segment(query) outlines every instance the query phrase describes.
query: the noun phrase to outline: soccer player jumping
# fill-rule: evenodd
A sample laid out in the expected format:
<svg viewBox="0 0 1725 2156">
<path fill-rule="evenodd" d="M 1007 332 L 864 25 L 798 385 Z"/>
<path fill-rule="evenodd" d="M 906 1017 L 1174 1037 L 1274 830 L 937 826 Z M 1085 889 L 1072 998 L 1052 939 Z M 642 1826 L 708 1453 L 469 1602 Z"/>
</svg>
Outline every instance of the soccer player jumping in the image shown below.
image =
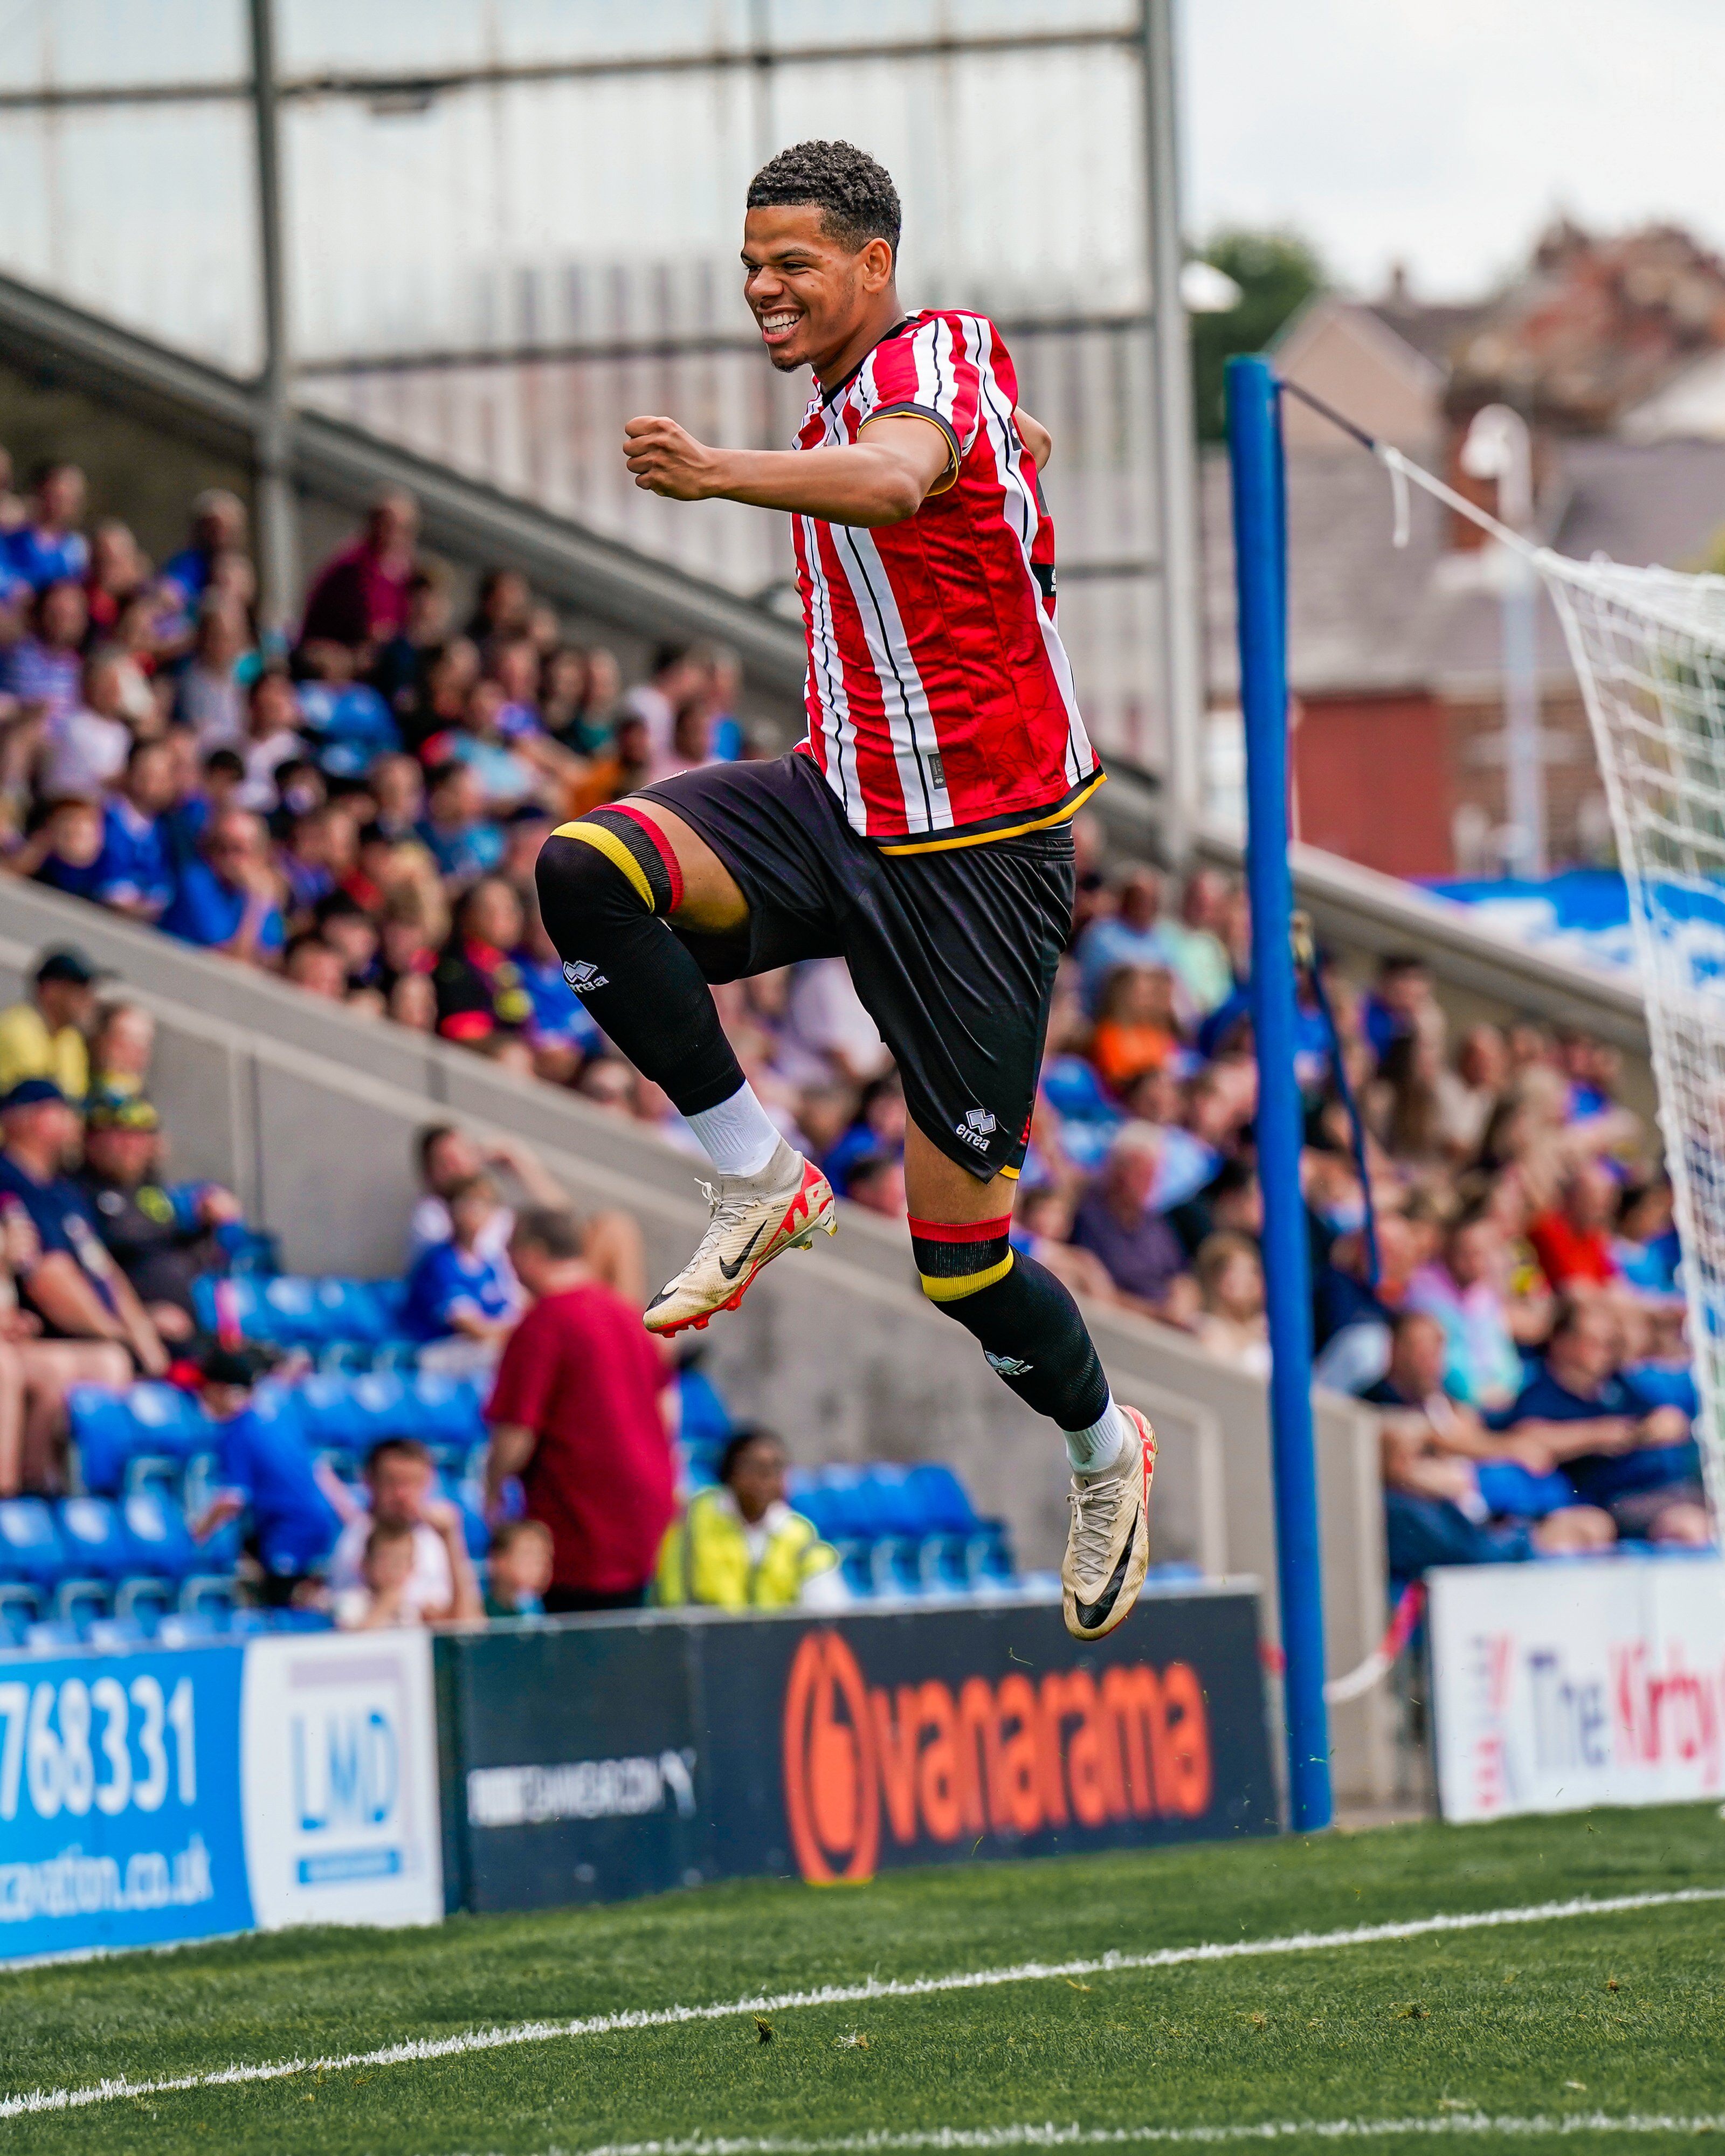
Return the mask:
<svg viewBox="0 0 1725 2156">
<path fill-rule="evenodd" d="M 1127 1615 L 1145 1578 L 1154 1436 L 1141 1413 L 1115 1403 L 1077 1305 L 1053 1275 L 1009 1244 L 1012 1195 L 1027 1141 L 1052 989 L 1075 889 L 1070 817 L 1101 781 L 1055 626 L 1053 535 L 1037 479 L 1050 438 L 1016 403 L 1015 372 L 988 319 L 954 310 L 905 314 L 894 286 L 901 209 L 890 175 L 849 143 L 809 141 L 774 157 L 749 187 L 742 254 L 746 295 L 776 369 L 812 368 L 814 395 L 792 452 L 732 452 L 704 445 L 668 417 L 629 420 L 624 449 L 639 486 L 677 500 L 730 499 L 790 513 L 809 653 L 806 740 L 780 759 L 694 768 L 562 827 L 543 846 L 536 870 L 544 917 L 572 985 L 608 1036 L 687 1117 L 714 1164 L 711 1223 L 691 1260 L 648 1306 L 648 1327 L 668 1336 L 734 1307 L 763 1265 L 837 1224 L 828 1180 L 782 1138 L 743 1077 L 706 984 L 839 954 L 901 1068 L 909 1114 L 905 1163 L 912 1247 L 926 1296 L 972 1333 L 1004 1383 L 1062 1430 L 1073 1473 L 1063 1606 L 1072 1634 L 1101 1637 Z"/>
</svg>

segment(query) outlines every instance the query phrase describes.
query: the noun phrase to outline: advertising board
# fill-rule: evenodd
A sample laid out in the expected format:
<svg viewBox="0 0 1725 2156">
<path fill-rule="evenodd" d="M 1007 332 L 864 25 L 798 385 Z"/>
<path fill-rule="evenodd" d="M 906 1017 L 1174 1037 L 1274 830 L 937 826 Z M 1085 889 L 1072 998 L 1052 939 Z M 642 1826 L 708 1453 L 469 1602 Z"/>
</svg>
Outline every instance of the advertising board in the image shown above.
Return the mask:
<svg viewBox="0 0 1725 2156">
<path fill-rule="evenodd" d="M 305 1635 L 181 1649 L 0 1657 L 0 1958 L 172 1943 L 297 1922 L 434 1922 L 443 1912 L 429 1642 L 420 1635 Z"/>
<path fill-rule="evenodd" d="M 109 1656 L 74 1654 L 0 1659 L 0 1955 L 8 1958 L 113 1946 L 155 1944 L 247 1929 L 254 1923 L 241 1828 L 240 1701 L 244 1650 L 237 1645 Z"/>
<path fill-rule="evenodd" d="M 1443 1568 L 1428 1574 L 1436 1774 L 1443 1816 L 1460 1821 L 1611 1804 L 1657 1804 L 1725 1796 L 1725 1565 L 1713 1559 L 1618 1558 L 1550 1564 Z"/>
<path fill-rule="evenodd" d="M 608 1619 L 442 1641 L 438 1650 L 445 1710 L 445 1845 L 452 1899 L 485 1910 L 614 1898 L 727 1874 L 792 1874 L 815 1882 L 865 1879 L 885 1866 L 1273 1831 L 1277 1811 L 1265 1723 L 1255 1598 L 1246 1592 L 1146 1597 L 1128 1627 L 1096 1644 L 1073 1642 L 1053 1604 L 910 1608 L 813 1621 L 805 1616 Z"/>
<path fill-rule="evenodd" d="M 244 1844 L 254 1922 L 262 1928 L 311 1922 L 396 1924 L 439 1921 L 444 1913 L 430 1643 L 423 1634 L 403 1631 L 350 1635 L 317 1634 L 259 1639 L 246 1649 L 242 1705 Z"/>
</svg>

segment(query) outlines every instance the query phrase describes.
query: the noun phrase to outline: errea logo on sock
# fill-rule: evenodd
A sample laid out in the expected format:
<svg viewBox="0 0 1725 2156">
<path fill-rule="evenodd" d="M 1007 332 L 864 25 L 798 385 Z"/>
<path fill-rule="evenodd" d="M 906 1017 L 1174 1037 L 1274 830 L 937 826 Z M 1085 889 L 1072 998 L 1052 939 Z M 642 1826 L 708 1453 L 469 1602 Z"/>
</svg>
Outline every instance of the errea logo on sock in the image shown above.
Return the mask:
<svg viewBox="0 0 1725 2156">
<path fill-rule="evenodd" d="M 608 979 L 591 961 L 564 962 L 562 969 L 563 977 L 569 986 L 578 995 L 609 985 Z"/>
<path fill-rule="evenodd" d="M 989 1138 L 998 1127 L 997 1118 L 986 1109 L 976 1107 L 966 1111 L 965 1122 L 954 1127 L 956 1134 L 976 1150 L 986 1152 Z"/>
<path fill-rule="evenodd" d="M 998 1355 L 992 1352 L 984 1350 L 985 1360 L 996 1373 L 1004 1378 L 1017 1377 L 1028 1373 L 1034 1366 L 1029 1362 L 1009 1355 Z"/>
</svg>

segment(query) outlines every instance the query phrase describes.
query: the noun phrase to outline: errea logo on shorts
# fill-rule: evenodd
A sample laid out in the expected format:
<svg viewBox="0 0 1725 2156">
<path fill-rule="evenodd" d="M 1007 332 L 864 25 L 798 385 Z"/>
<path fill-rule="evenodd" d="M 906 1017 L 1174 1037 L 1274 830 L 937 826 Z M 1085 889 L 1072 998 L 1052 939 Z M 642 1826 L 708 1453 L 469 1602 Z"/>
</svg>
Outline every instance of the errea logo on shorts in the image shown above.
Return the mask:
<svg viewBox="0 0 1725 2156">
<path fill-rule="evenodd" d="M 569 986 L 578 995 L 609 985 L 608 978 L 590 961 L 564 962 L 562 969 L 563 977 Z"/>
<path fill-rule="evenodd" d="M 964 1122 L 955 1126 L 956 1135 L 978 1152 L 987 1152 L 989 1138 L 998 1127 L 997 1118 L 986 1109 L 977 1107 L 966 1111 Z"/>
</svg>

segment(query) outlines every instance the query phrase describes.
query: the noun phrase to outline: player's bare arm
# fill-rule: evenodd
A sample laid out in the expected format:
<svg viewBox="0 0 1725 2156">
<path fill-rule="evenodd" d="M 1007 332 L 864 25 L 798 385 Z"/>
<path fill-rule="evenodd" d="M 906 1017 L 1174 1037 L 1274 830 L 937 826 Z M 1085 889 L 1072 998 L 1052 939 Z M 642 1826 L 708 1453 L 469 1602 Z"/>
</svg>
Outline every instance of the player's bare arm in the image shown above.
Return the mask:
<svg viewBox="0 0 1725 2156">
<path fill-rule="evenodd" d="M 1052 452 L 1052 438 L 1048 429 L 1022 407 L 1019 405 L 1014 414 L 1014 423 L 1026 452 L 1030 456 L 1039 472 L 1045 469 Z"/>
<path fill-rule="evenodd" d="M 860 526 L 888 526 L 911 516 L 954 471 L 951 442 L 934 422 L 907 415 L 883 417 L 868 424 L 856 444 L 806 452 L 737 452 L 709 447 L 669 418 L 645 416 L 629 420 L 624 429 L 624 455 L 638 487 L 683 501 L 722 498 Z M 1045 467 L 1053 445 L 1048 430 L 1020 407 L 1014 415 L 1022 442 L 1039 470 Z"/>
<path fill-rule="evenodd" d="M 909 518 L 953 470 L 949 437 L 932 422 L 909 416 L 881 418 L 855 444 L 809 452 L 723 450 L 701 444 L 670 418 L 638 417 L 625 425 L 625 457 L 639 487 L 685 501 L 721 497 L 855 526 L 880 526 Z"/>
</svg>

